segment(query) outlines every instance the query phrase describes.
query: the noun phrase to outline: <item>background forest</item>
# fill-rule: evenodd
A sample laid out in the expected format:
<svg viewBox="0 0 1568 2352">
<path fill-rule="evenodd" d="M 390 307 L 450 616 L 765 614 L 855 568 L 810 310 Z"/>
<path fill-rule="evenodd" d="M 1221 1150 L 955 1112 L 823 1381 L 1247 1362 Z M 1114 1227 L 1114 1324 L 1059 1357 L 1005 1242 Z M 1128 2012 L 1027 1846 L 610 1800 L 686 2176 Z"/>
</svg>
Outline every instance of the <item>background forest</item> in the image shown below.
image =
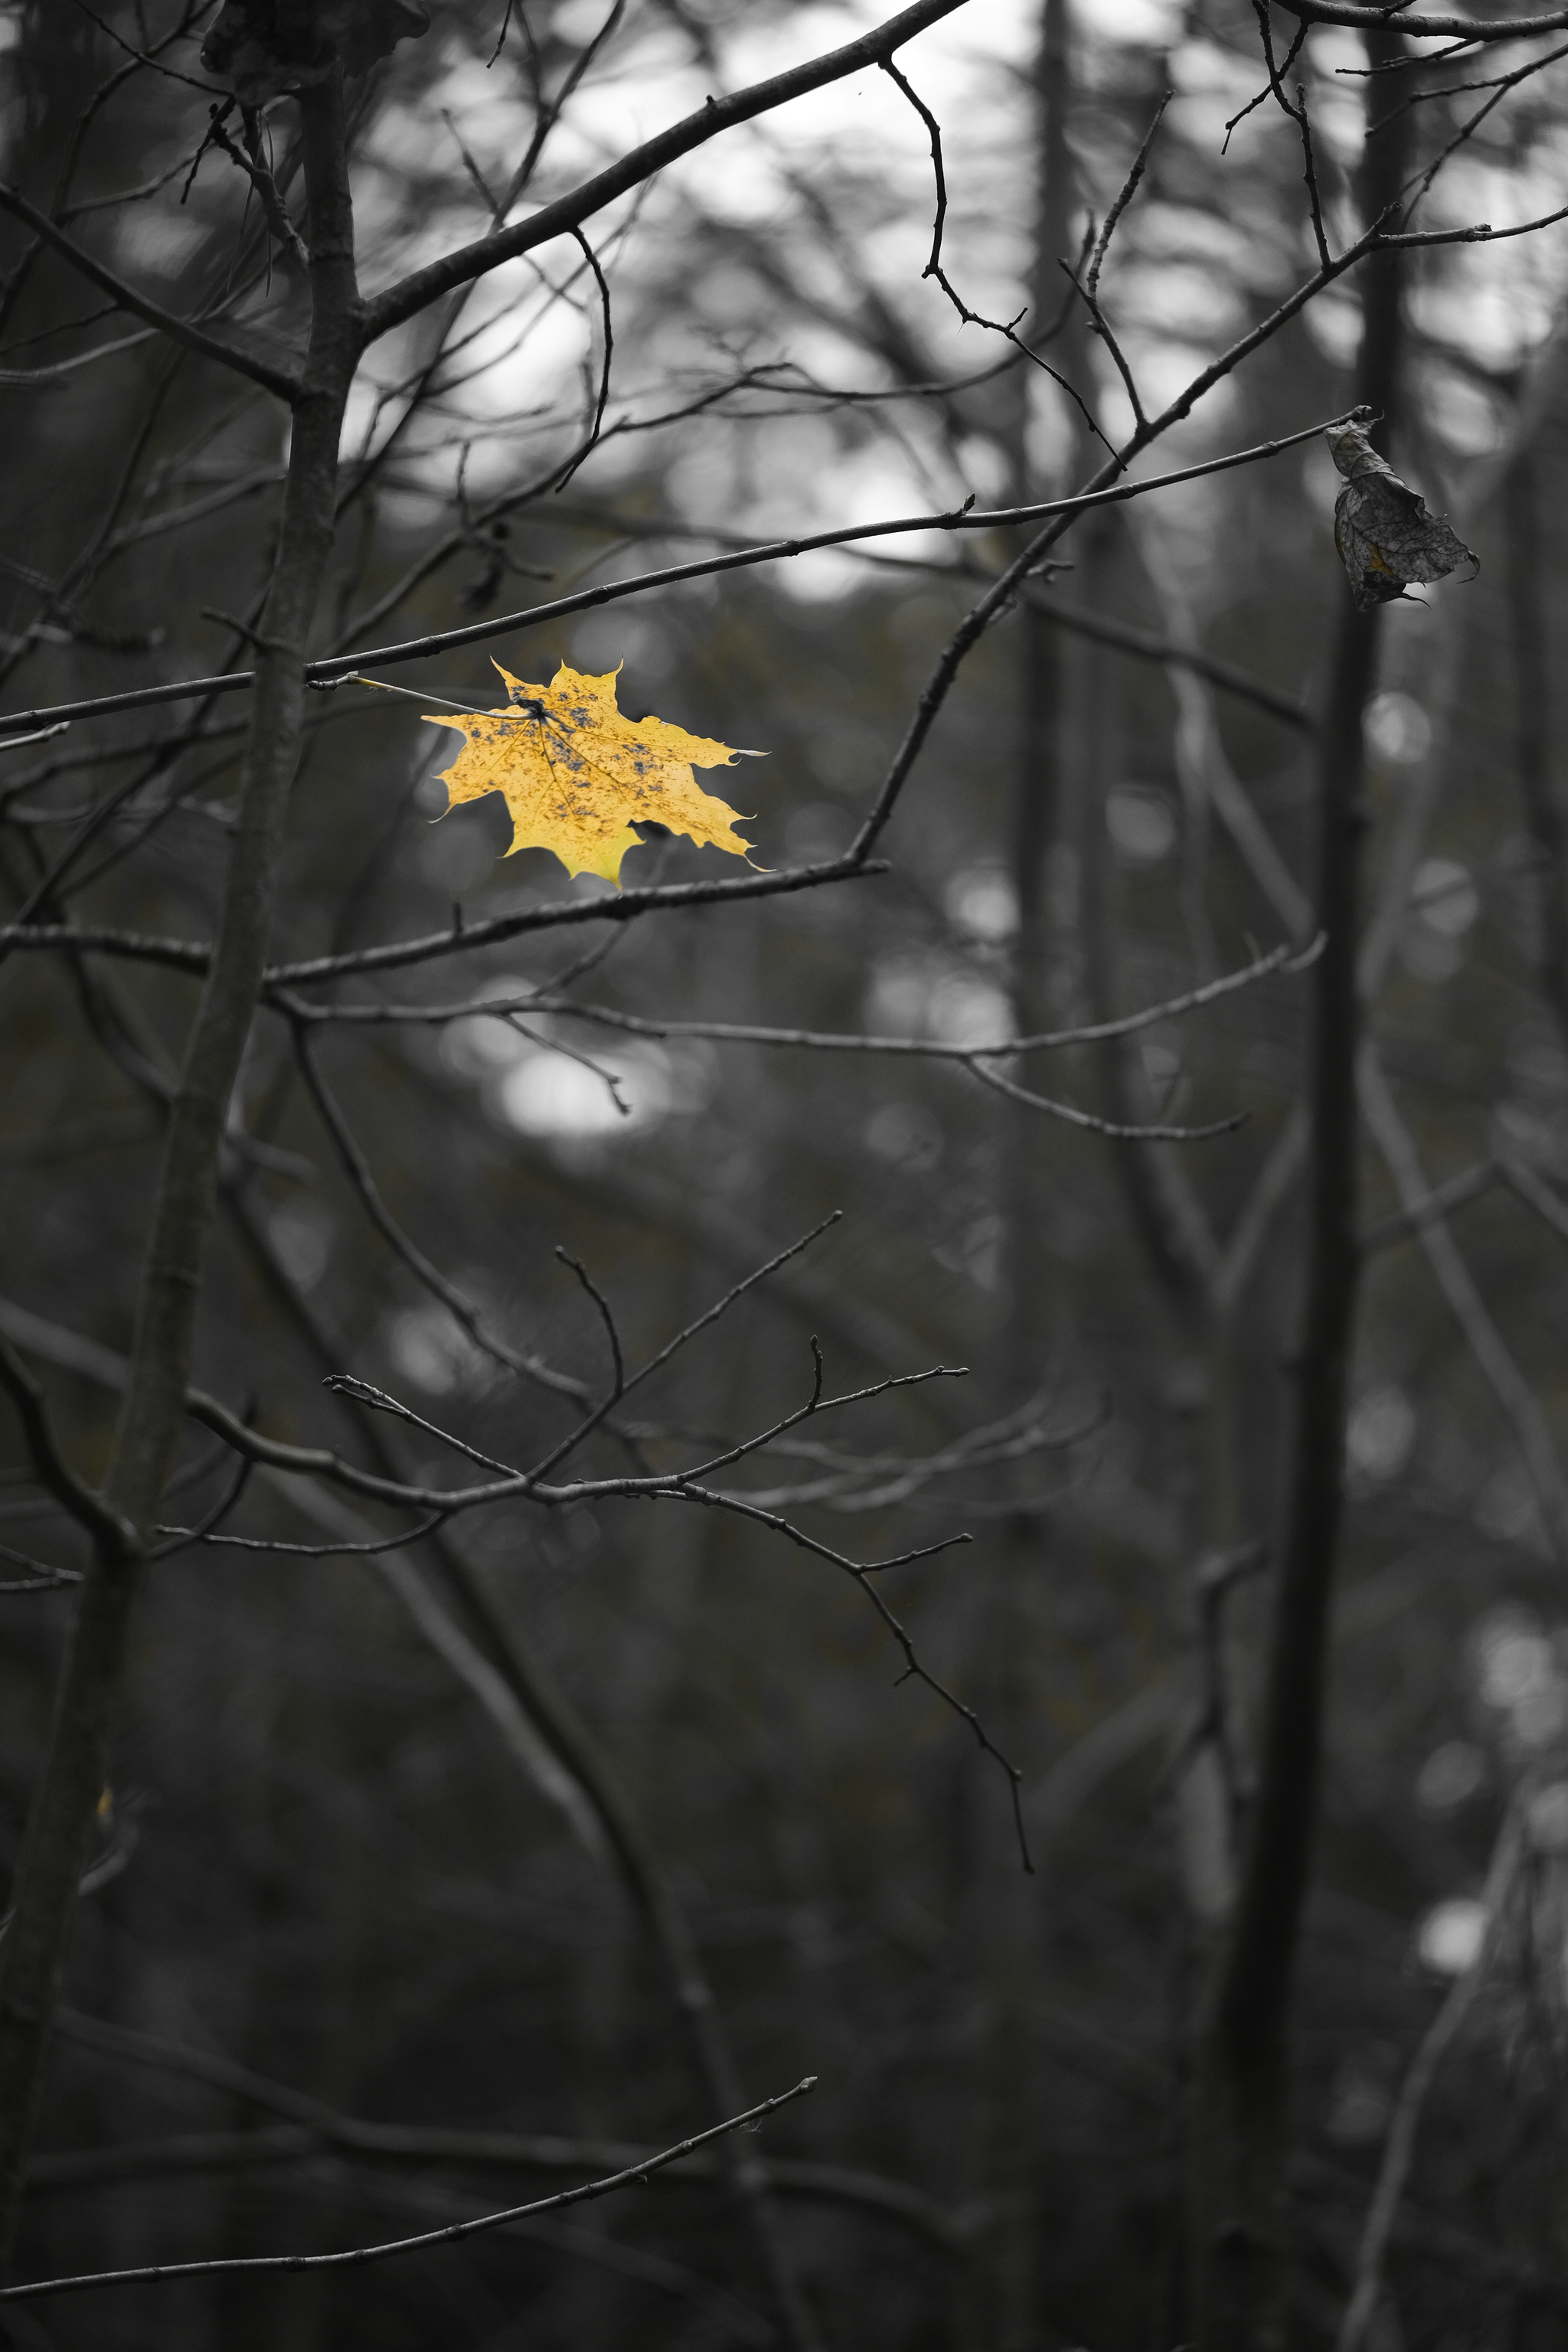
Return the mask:
<svg viewBox="0 0 1568 2352">
<path fill-rule="evenodd" d="M 1277 454 L 1091 509 L 997 599 L 934 699 L 945 648 L 1038 522 L 983 519 L 1077 491 L 1120 446 L 1396 203 L 1418 232 L 1531 224 L 1568 204 L 1568 54 L 1548 28 L 1508 47 L 1237 0 L 994 0 L 641 174 L 580 226 L 430 299 L 370 346 L 349 397 L 272 922 L 274 974 L 250 1028 L 220 1155 L 195 1387 L 232 1417 L 188 1426 L 149 1537 L 106 1787 L 90 1832 L 13 2275 L 24 2282 L 163 2262 L 320 2253 L 436 2229 L 607 2172 L 816 2077 L 761 2131 L 719 2141 L 645 2186 L 369 2267 L 179 2282 L 0 2305 L 32 2347 L 849 2347 L 858 2352 L 1168 2352 L 1279 2342 L 1208 2296 L 1205 1992 L 1270 1856 L 1280 1631 L 1304 1388 L 1342 1466 L 1320 1804 L 1300 1940 L 1289 1891 L 1289 2342 L 1476 2352 L 1568 2346 L 1568 229 L 1377 251 L 1326 277 L 1136 461 L 1137 477 L 1296 436 Z M 289 88 L 225 68 L 214 26 L 264 47 L 289 9 L 108 0 L 0 9 L 0 1853 L 16 1867 L 92 1531 L 41 1453 L 29 1379 L 62 1453 L 97 1481 L 110 1464 L 172 1100 L 197 992 L 178 950 L 215 937 L 251 698 L 217 688 L 58 726 L 46 713 L 274 653 L 288 408 L 263 383 L 128 310 L 119 283 L 268 364 L 294 364 L 323 241 Z M 861 0 L 445 0 L 303 11 L 350 58 L 344 87 L 361 285 L 374 289 L 576 188 L 668 123 L 871 30 Z M 647 827 L 616 894 L 510 839 L 499 797 L 449 813 L 426 710 L 619 667 L 620 705 L 766 754 L 700 779 L 748 818 L 763 888 L 716 849 Z M 1352 615 L 1321 426 L 1368 402 L 1398 471 L 1481 560 L 1458 579 Z M 1358 1105 L 1343 1408 L 1316 1354 L 1331 1096 Z M 595 1491 L 427 1509 L 393 1489 L 552 1460 Z M 709 1463 L 824 1398 L 872 1391 L 720 1475 L 653 1494 L 678 1462 Z M 924 693 L 932 722 L 872 858 L 846 864 Z M 1360 845 L 1360 909 L 1324 919 L 1321 829 Z M 761 543 L 924 516 L 931 526 L 714 571 Z M 471 628 L 475 641 L 342 679 L 365 649 Z M 584 592 L 689 566 L 691 574 L 597 607 Z"/>
</svg>

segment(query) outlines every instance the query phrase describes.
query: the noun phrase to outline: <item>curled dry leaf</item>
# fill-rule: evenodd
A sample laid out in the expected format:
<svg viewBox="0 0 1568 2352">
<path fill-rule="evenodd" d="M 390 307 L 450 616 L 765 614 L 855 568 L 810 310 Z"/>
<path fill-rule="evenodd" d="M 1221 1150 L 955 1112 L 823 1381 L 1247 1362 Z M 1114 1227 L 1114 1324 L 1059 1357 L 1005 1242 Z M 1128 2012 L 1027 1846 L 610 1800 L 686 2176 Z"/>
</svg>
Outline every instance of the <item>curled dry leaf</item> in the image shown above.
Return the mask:
<svg viewBox="0 0 1568 2352">
<path fill-rule="evenodd" d="M 463 751 L 444 775 L 451 806 L 497 791 L 505 797 L 514 827 L 509 855 L 529 846 L 547 847 L 573 875 L 594 872 L 617 886 L 624 854 L 640 845 L 632 824 L 651 822 L 745 858 L 751 845 L 732 830 L 737 812 L 697 786 L 691 769 L 732 763 L 736 758 L 759 756 L 700 738 L 652 716 L 633 722 L 618 711 L 616 672 L 590 677 L 562 665 L 548 688 L 521 682 L 496 663 L 510 697 L 505 709 L 461 717 L 426 715 L 466 736 Z"/>
<path fill-rule="evenodd" d="M 1479 562 L 1443 518 L 1432 515 L 1421 497 L 1396 475 L 1357 425 L 1330 427 L 1325 435 L 1336 467 L 1345 479 L 1335 507 L 1335 545 L 1346 570 L 1356 605 L 1363 612 L 1400 597 L 1408 584 L 1435 583 L 1468 564 L 1473 578 Z"/>
</svg>

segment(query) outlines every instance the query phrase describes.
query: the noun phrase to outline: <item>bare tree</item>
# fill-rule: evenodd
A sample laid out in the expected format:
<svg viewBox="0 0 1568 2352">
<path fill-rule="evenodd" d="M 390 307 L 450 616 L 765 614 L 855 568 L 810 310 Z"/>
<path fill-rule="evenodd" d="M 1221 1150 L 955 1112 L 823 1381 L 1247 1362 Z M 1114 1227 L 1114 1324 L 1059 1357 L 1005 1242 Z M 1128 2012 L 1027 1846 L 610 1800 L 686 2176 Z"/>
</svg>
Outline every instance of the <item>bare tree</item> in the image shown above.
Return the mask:
<svg viewBox="0 0 1568 2352">
<path fill-rule="evenodd" d="M 625 1778 L 478 1564 L 479 1531 L 637 1505 L 652 1524 L 724 1520 L 830 1567 L 989 1773 L 987 1871 L 1029 1871 L 1036 1622 L 1021 1604 L 1048 1496 L 1035 1483 L 1102 1424 L 1082 1286 L 1058 1281 L 1047 1234 L 1066 1181 L 1051 1138 L 1111 1156 L 1147 1291 L 1121 1360 L 1157 1355 L 1175 1454 L 1196 1410 L 1204 1459 L 1173 1471 L 1199 1700 L 1171 1776 L 1214 1864 L 1189 1872 L 1195 2028 L 1185 2262 L 1198 2340 L 1215 2347 L 1282 2340 L 1292 1990 L 1310 1882 L 1363 1243 L 1356 1175 L 1366 948 L 1361 936 L 1365 718 L 1381 671 L 1381 609 L 1353 608 L 1342 585 L 1316 709 L 1298 662 L 1285 678 L 1211 650 L 1136 502 L 1264 498 L 1247 487 L 1328 427 L 1369 419 L 1379 446 L 1437 498 L 1415 434 L 1405 432 L 1408 354 L 1402 287 L 1563 215 L 1542 208 L 1509 226 L 1422 210 L 1507 100 L 1528 109 L 1563 16 L 1471 22 L 1329 4 L 1302 10 L 1282 59 L 1259 16 L 1258 116 L 1276 127 L 1250 164 L 1279 223 L 1280 268 L 1176 374 L 1154 350 L 1150 254 L 1186 164 L 1159 58 L 1099 88 L 1054 0 L 1030 70 L 1027 306 L 1015 316 L 977 293 L 954 255 L 957 192 L 950 111 L 922 68 L 920 39 L 961 1 L 925 0 L 812 59 L 731 88 L 713 28 L 679 7 L 584 33 L 554 14 L 346 7 L 300 19 L 232 1 L 151 30 L 139 11 L 89 19 L 0 198 L 17 229 L 6 316 L 88 340 L 66 360 L 16 373 L 18 400 L 138 372 L 81 538 L 52 574 L 28 568 L 5 667 L 62 663 L 4 735 L 37 751 L 4 789 L 11 974 L 57 973 L 91 1055 L 130 1089 L 129 1136 L 160 1137 L 159 1173 L 115 1264 L 139 1268 L 125 1356 L 56 1315 L 7 1307 L 0 1369 L 21 1443 L 27 1508 L 55 1515 L 46 1554 L 19 1554 L 17 1588 L 72 1605 L 0 1975 L 5 2246 L 12 2258 L 80 1891 L 130 1852 L 115 1836 L 116 1723 L 155 1561 L 237 1551 L 380 1561 L 384 1588 L 510 1760 L 615 1872 L 679 2017 L 706 2121 L 722 2117 L 721 2158 L 777 2323 L 797 2346 L 823 2340 L 778 2202 L 791 2177 L 730 2137 L 750 2110 L 713 1972 Z M 847 550 L 871 583 L 956 586 L 964 598 L 855 768 L 855 809 L 837 837 L 738 878 L 695 867 L 468 912 L 361 943 L 395 834 L 297 927 L 300 780 L 405 665 L 557 628 L 607 606 L 678 613 L 680 595 Z M 624 1107 L 616 1054 L 892 1073 L 965 1091 L 1003 1141 L 968 1231 L 1002 1235 L 1001 1370 L 982 1415 L 932 1402 L 945 1366 L 801 1256 L 731 1224 L 726 1284 L 661 1302 L 634 1336 L 596 1265 L 567 1259 L 603 1367 L 579 1372 L 524 1334 L 407 1211 L 415 1144 L 387 1129 L 368 1073 L 454 1068 L 522 1042 Z M 1018 740 L 1000 869 L 1012 884 L 1005 981 L 979 1025 L 867 1023 L 858 1006 L 867 957 L 835 1018 L 748 1017 L 701 992 L 691 1015 L 596 976 L 616 944 L 675 914 L 720 959 L 772 952 L 767 924 L 794 903 L 861 906 L 995 627 L 1016 633 Z M 933 475 L 989 443 L 996 502 L 946 493 L 913 509 L 758 537 L 639 507 L 636 450 L 673 422 L 745 449 L 875 407 Z M 418 1403 L 368 1357 L 352 1297 L 335 1318 L 268 1201 L 301 1156 L 274 1137 L 297 1115 L 439 1347 L 501 1384 L 493 1425 Z M 1176 692 L 1184 969 L 1131 940 L 1110 821 L 1122 723 L 1109 665 L 1141 662 Z M 901 106 L 913 155 L 932 169 L 924 290 L 943 312 L 905 315 L 906 288 L 865 265 L 860 228 L 885 194 L 847 166 L 778 162 L 784 110 L 868 74 Z M 1236 1138 L 1247 1105 L 1220 1047 L 1211 1105 L 1155 1087 L 1144 1048 L 1177 1025 L 1310 996 L 1310 1083 L 1260 1157 Z M 1292 1466 L 1279 1512 L 1253 1474 L 1243 1307 L 1304 1170 Z M 931 1650 L 892 1583 L 956 1538 L 889 1544 L 839 1533 L 951 1492 L 1009 1529 L 995 1603 Z M 701 372 L 669 361 L 666 313 L 704 290 L 689 257 L 740 255 L 805 339 L 810 331 L 876 362 L 874 388 L 717 335 Z M 119 626 L 103 583 L 127 555 L 192 525 L 242 526 L 251 600 L 214 547 L 206 625 L 230 648 L 201 672 L 183 581 L 177 649 Z M 667 174 L 752 124 L 810 234 L 727 222 L 712 186 L 657 249 L 644 282 L 618 276 L 617 253 Z M 1040 1924 L 1019 1895 L 979 1903 L 997 1934 L 992 2050 L 1012 2077 L 1010 2120 L 978 2168 L 996 2196 L 1032 2149 Z M 1212 707 L 1215 693 L 1310 745 L 1317 880 L 1310 895 L 1238 778 Z M 438 52 L 456 86 L 503 56 L 533 112 L 498 178 L 481 122 L 452 121 L 449 167 L 399 151 Z M 1556 875 L 1522 454 L 1510 475 L 1521 719 L 1516 740 L 1538 875 Z M 493 428 L 462 406 L 495 363 L 513 285 L 525 342 L 569 314 L 587 366 Z M 687 1367 L 740 1343 L 741 1318 L 764 1284 L 805 1319 L 739 1423 Z M 518 575 L 518 524 L 582 532 L 640 564 L 491 611 Z M 716 86 L 679 121 L 635 145 L 602 128 L 664 38 Z M 1302 320 L 1354 291 L 1362 322 L 1348 400 L 1294 396 Z M 1534 44 L 1466 118 L 1414 44 Z M 1271 1629 L 1247 1706 L 1235 1702 L 1237 1610 L 1278 1531 Z M 244 1318 L 253 1286 L 282 1337 L 196 1378 L 205 1315 Z M 999 2252 L 1008 2338 L 1034 2340 L 1027 2206 Z M 1533 1410 L 1461 1276 L 1438 1270 L 1494 1390 Z M 1365 35 L 1363 140 L 1308 24 Z M 121 89 L 156 92 L 158 135 L 117 184 Z M 1420 842 L 1409 819 L 1373 922 L 1402 921 Z M 1194 436 L 1198 406 L 1258 391 L 1256 430 Z M 71 1388 L 62 1404 L 31 1359 L 119 1397 L 111 1436 Z M 1398 1176 L 1405 1233 L 1422 1214 L 1394 1113 L 1373 1132 Z M 658 1230 L 676 1230 L 681 1203 L 586 1172 Z M 308 2126 L 337 2147 L 372 2147 L 330 2101 Z M 890 1399 L 929 1416 L 919 1443 L 885 1434 Z M 830 1379 L 826 1360 L 880 1348 L 897 1363 Z M 565 950 L 523 981 L 493 950 Z M 227 433 L 245 462 L 203 474 L 203 448 Z M 146 292 L 149 250 L 195 253 Z M 465 618 L 431 601 L 466 562 Z M 163 671 L 116 686 L 106 666 L 127 654 Z M 447 236 L 454 187 L 484 227 Z M 232 803 L 196 797 L 239 756 Z"/>
</svg>

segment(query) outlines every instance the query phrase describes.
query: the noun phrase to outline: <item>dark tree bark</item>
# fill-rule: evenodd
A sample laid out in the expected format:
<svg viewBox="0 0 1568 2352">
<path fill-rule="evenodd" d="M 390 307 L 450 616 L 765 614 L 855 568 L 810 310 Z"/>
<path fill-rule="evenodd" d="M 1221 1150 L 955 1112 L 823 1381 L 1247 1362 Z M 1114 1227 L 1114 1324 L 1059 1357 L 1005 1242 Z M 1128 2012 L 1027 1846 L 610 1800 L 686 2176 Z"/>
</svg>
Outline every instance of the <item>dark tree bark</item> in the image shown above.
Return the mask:
<svg viewBox="0 0 1568 2352">
<path fill-rule="evenodd" d="M 1533 853 L 1537 921 L 1536 952 L 1542 989 L 1563 1038 L 1568 1041 L 1568 898 L 1564 892 L 1564 825 L 1552 772 L 1552 695 L 1547 649 L 1540 505 L 1544 482 L 1533 438 L 1520 450 L 1504 477 L 1502 499 L 1510 650 L 1513 668 L 1515 769 Z"/>
<path fill-rule="evenodd" d="M 987 2249 L 985 2299 L 963 2315 L 962 2343 L 1018 2352 L 1037 2341 L 1041 2248 L 1037 2220 L 1041 2155 L 1037 2123 L 1040 2053 L 1032 2009 L 1041 1968 L 1042 1916 L 1037 1882 L 1021 1874 L 982 1788 L 974 1788 L 972 1831 L 973 1930 L 988 1953 L 989 2014 L 976 2084 L 975 2192 L 996 2199 L 1000 2214 Z M 1064 836 L 1067 753 L 1064 700 L 1074 648 L 1056 623 L 1025 599 L 1014 614 L 1016 740 L 1004 855 L 1010 872 L 1017 919 L 1011 978 L 1014 1024 L 1025 1034 L 1050 1026 L 1050 969 L 1065 942 L 1053 927 L 1051 856 Z M 1073 43 L 1068 0 L 1041 0 L 1034 59 L 1034 249 L 1025 332 L 1057 372 L 1081 393 L 1087 381 L 1080 310 L 1058 263 L 1071 257 L 1078 189 L 1067 133 L 1074 105 Z M 1065 1311 L 1045 1243 L 1050 1214 L 1051 1144 L 1032 1111 L 1007 1104 L 997 1124 L 1001 1234 L 997 1386 L 1000 1409 L 1016 1408 L 1041 1381 Z M 1038 1516 L 1009 1520 L 986 1581 L 974 1642 L 987 1714 L 1008 1752 L 1026 1752 L 1034 1726 L 1042 1554 L 1050 1538 Z M 1030 422 L 1039 372 L 1019 368 L 1009 424 L 1010 495 L 1018 504 L 1075 484 L 1083 453 L 1076 413 L 1063 398 L 1067 442 L 1049 482 L 1030 450 Z"/>
<path fill-rule="evenodd" d="M 1277 2352 L 1286 2340 L 1289 2005 L 1317 1822 L 1327 1678 L 1327 1633 L 1342 1512 L 1344 1425 L 1359 1271 L 1355 1229 L 1357 1134 L 1355 1073 L 1360 1022 L 1356 975 L 1359 856 L 1365 828 L 1363 713 L 1375 677 L 1381 614 L 1358 612 L 1342 589 L 1319 753 L 1316 918 L 1327 942 L 1314 971 L 1308 1093 L 1311 1124 L 1307 1193 L 1303 1323 L 1296 1358 L 1291 1468 L 1264 1680 L 1256 1797 L 1247 1832 L 1237 1895 L 1200 2031 L 1190 2162 L 1195 2333 L 1204 2352 Z M 1379 414 L 1374 436 L 1386 454 L 1398 390 L 1402 334 L 1399 257 L 1375 252 L 1359 274 L 1363 324 L 1355 396 Z M 1357 191 L 1369 224 L 1394 206 L 1408 171 L 1411 112 L 1396 109 L 1366 147 Z M 1368 34 L 1370 61 L 1384 64 L 1404 53 L 1399 33 Z"/>
<path fill-rule="evenodd" d="M 180 1434 L 225 1121 L 257 1001 L 270 932 L 275 883 L 300 747 L 307 644 L 331 544 L 342 423 L 361 335 L 341 74 L 306 89 L 300 99 L 310 257 L 311 326 L 305 376 L 297 400 L 277 558 L 260 625 L 254 706 L 216 950 L 171 1108 L 159 1190 L 143 1266 L 130 1381 L 103 1498 L 111 1523 L 97 1534 L 57 1697 L 48 1756 L 33 1808 L 0 1974 L 0 2267 L 8 2262 L 18 2219 L 23 2176 L 92 1823 L 103 1789 L 140 1575 Z"/>
<path fill-rule="evenodd" d="M 1016 611 L 1017 736 L 1008 852 L 1018 921 L 1013 971 L 1014 1021 L 1024 1034 L 1049 1026 L 1048 977 L 1052 945 L 1048 900 L 1051 853 L 1062 839 L 1064 817 L 1064 695 L 1069 654 L 1060 628 L 1026 598 Z M 1035 60 L 1036 149 L 1035 248 L 1028 333 L 1035 340 L 1058 324 L 1046 353 L 1052 367 L 1079 392 L 1087 382 L 1085 338 L 1077 302 L 1063 314 L 1071 289 L 1058 264 L 1069 255 L 1077 189 L 1067 131 L 1073 106 L 1072 37 L 1066 0 L 1043 0 Z M 1003 1139 L 1004 1304 L 1003 1381 L 1015 1399 L 1040 1378 L 1047 1326 L 1040 1231 L 1045 1208 L 1040 1126 L 1032 1114 L 1016 1110 L 1005 1122 Z M 1027 446 L 1034 370 L 1019 371 L 1012 430 L 1012 496 L 1019 502 L 1043 494 Z M 1058 476 L 1064 484 L 1076 478 L 1082 451 L 1076 414 L 1064 400 L 1069 438 Z"/>
</svg>

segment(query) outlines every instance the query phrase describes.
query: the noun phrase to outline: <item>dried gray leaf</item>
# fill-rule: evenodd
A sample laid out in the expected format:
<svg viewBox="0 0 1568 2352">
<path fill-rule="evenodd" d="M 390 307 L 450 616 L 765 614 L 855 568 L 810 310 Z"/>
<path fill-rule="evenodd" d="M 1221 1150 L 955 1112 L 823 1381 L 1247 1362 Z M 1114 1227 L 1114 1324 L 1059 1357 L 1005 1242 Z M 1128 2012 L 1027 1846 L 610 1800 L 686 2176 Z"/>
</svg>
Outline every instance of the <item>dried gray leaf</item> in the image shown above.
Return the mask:
<svg viewBox="0 0 1568 2352">
<path fill-rule="evenodd" d="M 1396 475 L 1357 425 L 1330 427 L 1325 434 L 1336 467 L 1346 479 L 1335 507 L 1335 545 L 1344 565 L 1357 608 L 1364 612 L 1400 597 L 1408 584 L 1434 583 L 1468 564 L 1474 578 L 1479 562 L 1443 518 L 1432 515 L 1421 497 Z"/>
<path fill-rule="evenodd" d="M 424 34 L 430 19 L 418 0 L 226 0 L 204 43 L 200 58 L 206 71 L 233 89 L 244 105 L 259 106 L 275 97 L 321 80 L 335 64 L 350 76 L 361 74 L 404 38 Z"/>
</svg>

